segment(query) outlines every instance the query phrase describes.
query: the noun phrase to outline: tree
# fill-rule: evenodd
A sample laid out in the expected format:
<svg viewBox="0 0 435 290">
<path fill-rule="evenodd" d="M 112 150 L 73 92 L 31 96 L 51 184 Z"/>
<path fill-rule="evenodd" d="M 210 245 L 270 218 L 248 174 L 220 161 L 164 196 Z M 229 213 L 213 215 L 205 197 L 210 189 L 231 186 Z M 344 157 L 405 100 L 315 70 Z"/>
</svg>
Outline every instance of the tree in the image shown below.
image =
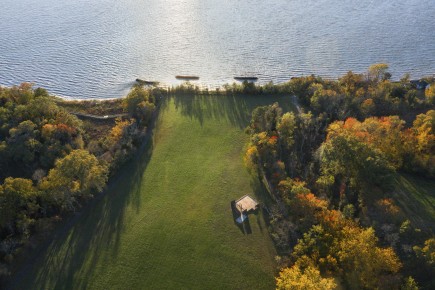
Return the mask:
<svg viewBox="0 0 435 290">
<path fill-rule="evenodd" d="M 297 179 L 292 179 L 288 177 L 285 179 L 281 180 L 278 184 L 277 189 L 279 194 L 284 201 L 288 204 L 290 204 L 295 197 L 299 194 L 309 194 L 310 190 L 306 187 L 306 183 Z"/>
<path fill-rule="evenodd" d="M 327 139 L 321 146 L 319 150 L 319 155 L 321 171 L 321 175 L 317 182 L 322 187 L 329 190 L 335 184 L 342 184 L 350 181 L 360 192 L 365 189 L 365 187 L 374 185 L 386 187 L 390 184 L 391 179 L 394 168 L 388 161 L 383 153 L 373 145 L 362 141 L 345 127 L 343 122 L 335 122 L 329 126 Z"/>
<path fill-rule="evenodd" d="M 297 194 L 296 197 L 291 200 L 290 205 L 290 213 L 295 220 L 299 226 L 301 230 L 306 230 L 310 228 L 314 224 L 318 222 L 317 218 L 319 213 L 327 209 L 328 203 L 326 200 L 321 199 L 317 198 L 313 193 L 309 193 L 307 194 Z"/>
<path fill-rule="evenodd" d="M 417 150 L 429 152 L 435 149 L 435 110 L 430 110 L 425 114 L 419 114 L 413 123 L 413 129 L 417 138 L 418 144 Z"/>
<path fill-rule="evenodd" d="M 49 171 L 48 175 L 41 183 L 40 187 L 48 192 L 55 206 L 59 206 L 63 209 L 71 210 L 75 208 L 74 204 L 77 198 L 83 197 L 86 198 L 92 195 L 93 192 L 101 192 L 103 189 L 107 180 L 108 171 L 106 166 L 101 165 L 97 158 L 85 150 L 78 149 L 73 151 L 65 157 L 57 161 L 54 168 Z"/>
<path fill-rule="evenodd" d="M 435 269 L 435 238 L 431 238 L 431 239 L 426 240 L 423 247 L 416 246 L 413 248 L 417 256 L 417 257 L 421 258 L 426 261 L 427 264 Z"/>
<path fill-rule="evenodd" d="M 304 234 L 302 239 L 298 240 L 298 244 L 294 247 L 293 256 L 298 261 L 302 259 L 307 259 L 324 271 L 341 275 L 344 279 L 343 281 L 352 289 L 381 289 L 390 288 L 391 284 L 397 286 L 399 282 L 397 274 L 401 267 L 401 263 L 392 248 L 381 248 L 377 246 L 378 240 L 372 228 L 365 229 L 360 227 L 355 223 L 345 219 L 340 215 L 336 215 L 337 211 L 323 210 L 323 222 L 319 225 L 314 225 L 309 231 Z"/>
<path fill-rule="evenodd" d="M 418 285 L 414 279 L 410 276 L 411 277 L 406 278 L 400 289 L 401 290 L 419 290 L 419 289 Z"/>
<path fill-rule="evenodd" d="M 402 142 L 402 132 L 405 122 L 397 116 L 379 117 L 373 117 L 365 119 L 362 123 L 353 118 L 349 118 L 343 123 L 343 129 L 350 133 L 362 142 L 372 145 L 383 152 L 390 165 L 397 169 L 402 166 L 403 145 Z"/>
<path fill-rule="evenodd" d="M 305 256 L 309 258 L 314 262 L 317 263 L 321 260 L 324 260 L 330 253 L 330 248 L 332 245 L 334 238 L 333 234 L 326 231 L 322 225 L 313 225 L 308 231 L 304 233 L 302 238 L 298 240 L 298 244 L 294 247 L 292 255 L 297 259 Z"/>
<path fill-rule="evenodd" d="M 131 90 L 127 96 L 123 101 L 123 105 L 125 110 L 129 113 L 129 115 L 137 119 L 141 123 L 147 123 L 151 117 L 155 109 L 155 100 L 154 96 L 150 92 L 150 91 L 140 86 L 136 86 Z"/>
<path fill-rule="evenodd" d="M 373 229 L 373 228 L 364 229 L 354 226 L 346 226 L 338 233 L 340 238 L 336 239 L 331 249 L 332 255 L 337 257 L 338 263 L 343 270 L 344 276 L 349 286 L 353 289 L 357 289 L 366 288 L 371 289 L 384 288 L 383 280 L 389 275 L 393 275 L 397 273 L 402 266 L 397 256 L 391 248 L 380 248 L 376 246 L 378 240 Z"/>
<path fill-rule="evenodd" d="M 370 66 L 368 70 L 368 75 L 369 79 L 375 82 L 377 82 L 381 80 L 387 80 L 391 78 L 391 74 L 388 72 L 387 71 L 389 67 L 388 64 L 382 63 L 378 63 Z"/>
<path fill-rule="evenodd" d="M 125 162 L 128 158 L 133 153 L 136 148 L 136 142 L 141 132 L 138 128 L 137 123 L 134 119 L 126 120 L 116 119 L 116 125 L 111 129 L 109 134 L 103 141 L 102 147 L 107 152 L 103 154 L 103 159 L 110 163 L 111 170 L 115 169 Z"/>
<path fill-rule="evenodd" d="M 9 178 L 11 177 L 5 179 L 4 185 L 0 185 L 0 228 L 3 229 L 7 228 L 9 232 L 15 233 L 14 232 L 16 228 L 19 232 L 19 233 L 27 235 L 29 230 L 29 225 L 32 221 L 28 218 L 35 215 L 39 208 L 36 200 L 39 194 L 37 190 L 34 188 L 31 180 L 20 178 Z"/>
<path fill-rule="evenodd" d="M 82 136 L 77 128 L 72 127 L 62 123 L 59 124 L 46 124 L 42 126 L 41 133 L 42 148 L 39 160 L 40 160 L 41 166 L 47 169 L 52 167 L 54 163 L 57 158 L 63 157 L 68 154 L 71 150 L 76 149 L 83 149 L 83 141 Z"/>
<path fill-rule="evenodd" d="M 307 107 L 310 105 L 310 101 L 311 95 L 308 89 L 313 83 L 322 83 L 322 79 L 321 78 L 317 78 L 313 75 L 306 77 L 300 77 L 292 78 L 289 83 L 290 90 L 293 94 L 297 96 L 300 102 L 303 106 Z"/>
<path fill-rule="evenodd" d="M 435 83 L 432 84 L 426 88 L 425 92 L 425 96 L 429 104 L 435 104 Z"/>
<path fill-rule="evenodd" d="M 419 172 L 431 177 L 435 176 L 435 110 L 430 110 L 425 114 L 418 115 L 413 123 L 413 127 L 402 134 L 402 140 L 404 145 L 406 157 L 405 158 L 407 168 L 411 171 Z"/>
<path fill-rule="evenodd" d="M 277 289 L 294 290 L 326 290 L 333 289 L 337 286 L 333 278 L 324 278 L 320 275 L 320 271 L 314 266 L 309 266 L 304 269 L 297 264 L 289 268 L 282 269 L 279 275 L 276 279 L 276 283 Z"/>
<path fill-rule="evenodd" d="M 310 100 L 310 108 L 317 114 L 323 113 L 327 115 L 329 119 L 334 120 L 341 119 L 347 115 L 347 105 L 346 107 L 344 96 L 336 92 L 336 90 L 324 88 L 321 84 L 318 84 L 313 85 L 314 92 Z"/>
<path fill-rule="evenodd" d="M 260 133 L 252 135 L 248 150 L 245 156 L 245 160 L 248 161 L 247 164 L 256 164 L 258 169 L 264 170 L 268 174 L 272 174 L 274 164 L 275 164 L 278 159 L 278 138 L 276 135 L 270 136 L 265 132 Z"/>
<path fill-rule="evenodd" d="M 253 111 L 250 125 L 248 128 L 249 133 L 254 134 L 254 133 L 267 132 L 269 135 L 272 131 L 276 131 L 279 121 L 282 115 L 282 109 L 280 108 L 278 103 L 274 103 L 273 105 L 258 107 Z"/>
<path fill-rule="evenodd" d="M 294 132 L 296 128 L 296 121 L 295 116 L 292 112 L 287 112 L 280 118 L 278 124 L 277 129 L 283 146 L 288 149 L 291 148 L 294 143 Z"/>
<path fill-rule="evenodd" d="M 364 87 L 364 76 L 361 74 L 355 74 L 351 71 L 348 72 L 348 73 L 340 78 L 339 79 L 339 84 L 342 88 L 345 94 L 349 96 L 355 96 L 358 90 Z"/>
<path fill-rule="evenodd" d="M 10 154 L 15 161 L 20 162 L 28 166 L 32 166 L 35 158 L 35 155 L 41 146 L 40 142 L 38 141 L 39 137 L 39 132 L 36 128 L 36 125 L 31 121 L 27 120 L 22 122 L 16 127 L 9 130 L 10 137 L 7 139 L 8 147 L 11 152 Z"/>
<path fill-rule="evenodd" d="M 294 131 L 294 138 L 295 142 L 294 147 L 294 154 L 290 155 L 292 159 L 288 161 L 288 167 L 292 173 L 297 173 L 301 176 L 306 176 L 306 165 L 310 162 L 313 155 L 313 151 L 320 145 L 324 137 L 324 133 L 325 125 L 321 117 L 314 117 L 312 112 L 298 114 L 296 117 L 296 127 Z"/>
</svg>

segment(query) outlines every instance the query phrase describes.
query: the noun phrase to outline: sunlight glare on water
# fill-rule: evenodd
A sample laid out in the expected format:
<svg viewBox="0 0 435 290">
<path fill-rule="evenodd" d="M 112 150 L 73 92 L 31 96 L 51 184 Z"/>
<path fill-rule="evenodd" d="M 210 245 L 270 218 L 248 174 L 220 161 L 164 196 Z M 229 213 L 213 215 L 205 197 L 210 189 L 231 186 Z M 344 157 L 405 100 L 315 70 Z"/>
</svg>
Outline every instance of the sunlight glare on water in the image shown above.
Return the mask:
<svg viewBox="0 0 435 290">
<path fill-rule="evenodd" d="M 294 76 L 316 74 L 326 77 L 336 77 L 350 70 L 363 73 L 371 63 L 388 62 L 394 78 L 398 79 L 407 71 L 414 77 L 435 74 L 435 20 L 435 0 L 340 1 L 312 0 L 307 1 L 287 0 L 262 1 L 258 0 L 146 0 L 142 1 L 124 0 L 72 0 L 68 1 L 46 0 L 2 0 L 0 12 L 0 85 L 12 85 L 27 81 L 46 88 L 52 93 L 73 98 L 115 98 L 125 95 L 136 77 L 159 81 L 170 85 L 178 83 L 174 75 L 200 75 L 200 84 L 212 87 L 233 81 L 235 75 L 254 75 L 260 78 L 260 82 L 283 82 Z"/>
</svg>

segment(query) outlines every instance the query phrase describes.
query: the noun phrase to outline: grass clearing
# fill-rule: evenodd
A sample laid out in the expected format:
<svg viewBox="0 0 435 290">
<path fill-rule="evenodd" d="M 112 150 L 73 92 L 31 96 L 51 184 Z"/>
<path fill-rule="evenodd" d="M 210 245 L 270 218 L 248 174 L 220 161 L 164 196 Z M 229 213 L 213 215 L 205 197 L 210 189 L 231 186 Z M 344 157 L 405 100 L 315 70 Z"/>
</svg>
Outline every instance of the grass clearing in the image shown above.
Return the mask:
<svg viewBox="0 0 435 290">
<path fill-rule="evenodd" d="M 398 174 L 394 180 L 395 189 L 393 193 L 393 198 L 395 199 L 405 215 L 413 224 L 421 229 L 433 234 L 435 227 L 435 182 L 432 180 L 408 174 Z"/>
<path fill-rule="evenodd" d="M 250 119 L 250 114 L 255 107 L 278 101 L 285 110 L 294 110 L 289 97 L 248 96 L 244 97 L 222 96 L 182 96 L 169 99 L 163 104 L 152 140 L 134 160 L 113 180 L 104 196 L 84 208 L 82 213 L 56 232 L 52 240 L 15 279 L 13 286 L 17 289 L 274 289 L 274 257 L 276 253 L 260 212 L 256 215 L 249 215 L 252 234 L 246 235 L 233 223 L 230 202 L 247 193 L 252 193 L 257 186 L 243 165 L 242 150 L 248 138 L 244 131 Z"/>
</svg>

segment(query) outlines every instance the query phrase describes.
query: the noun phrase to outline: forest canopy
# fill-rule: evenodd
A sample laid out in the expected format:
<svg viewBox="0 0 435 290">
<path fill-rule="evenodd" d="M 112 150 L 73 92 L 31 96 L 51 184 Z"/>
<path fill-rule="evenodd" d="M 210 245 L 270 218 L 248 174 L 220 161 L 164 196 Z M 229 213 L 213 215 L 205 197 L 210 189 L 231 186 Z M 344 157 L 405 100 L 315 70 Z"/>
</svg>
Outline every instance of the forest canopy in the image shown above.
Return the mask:
<svg viewBox="0 0 435 290">
<path fill-rule="evenodd" d="M 411 222 L 412 217 L 405 215 L 394 196 L 398 185 L 397 180 L 405 174 L 427 178 L 433 182 L 435 175 L 435 112 L 430 90 L 419 91 L 411 85 L 407 75 L 399 82 L 391 82 L 387 64 L 377 64 L 370 67 L 366 75 L 349 73 L 335 81 L 313 76 L 292 79 L 281 88 L 295 95 L 301 107 L 299 113 L 283 111 L 278 104 L 256 108 L 252 114 L 252 120 L 246 130 L 250 137 L 245 154 L 245 161 L 248 168 L 261 178 L 275 203 L 269 210 L 271 214 L 270 231 L 279 253 L 280 272 L 276 280 L 277 289 L 333 289 L 338 286 L 350 289 L 418 289 L 418 285 L 428 289 L 435 285 L 435 271 L 430 256 L 434 254 L 433 243 L 433 224 L 435 217 L 420 223 Z"/>
<path fill-rule="evenodd" d="M 33 236 L 45 236 L 61 217 L 76 211 L 95 194 L 103 191 L 109 178 L 137 149 L 145 135 L 146 129 L 156 108 L 156 100 L 150 91 L 141 87 L 134 87 L 129 95 L 124 100 L 126 114 L 125 118 L 101 122 L 89 120 L 81 120 L 66 109 L 71 105 L 49 95 L 46 90 L 39 88 L 34 89 L 31 84 L 26 83 L 10 88 L 0 87 L 0 280 L 9 274 L 8 266 L 23 247 L 31 244 Z M 92 129 L 96 127 L 104 131 L 102 136 L 94 138 Z M 78 106 L 88 106 L 85 101 Z M 119 104 L 120 111 L 124 108 Z"/>
</svg>

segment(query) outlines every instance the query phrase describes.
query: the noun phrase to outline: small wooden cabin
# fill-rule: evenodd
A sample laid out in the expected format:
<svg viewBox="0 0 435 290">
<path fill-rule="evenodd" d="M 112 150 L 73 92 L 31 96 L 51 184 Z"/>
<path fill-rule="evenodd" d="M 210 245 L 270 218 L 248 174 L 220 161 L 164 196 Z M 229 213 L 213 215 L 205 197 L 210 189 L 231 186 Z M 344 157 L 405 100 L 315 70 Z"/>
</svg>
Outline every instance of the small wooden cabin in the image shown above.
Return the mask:
<svg viewBox="0 0 435 290">
<path fill-rule="evenodd" d="M 258 207 L 259 203 L 249 195 L 245 195 L 243 196 L 237 200 L 235 202 L 236 207 L 239 211 L 241 213 L 245 211 L 248 212 L 254 210 Z"/>
</svg>

